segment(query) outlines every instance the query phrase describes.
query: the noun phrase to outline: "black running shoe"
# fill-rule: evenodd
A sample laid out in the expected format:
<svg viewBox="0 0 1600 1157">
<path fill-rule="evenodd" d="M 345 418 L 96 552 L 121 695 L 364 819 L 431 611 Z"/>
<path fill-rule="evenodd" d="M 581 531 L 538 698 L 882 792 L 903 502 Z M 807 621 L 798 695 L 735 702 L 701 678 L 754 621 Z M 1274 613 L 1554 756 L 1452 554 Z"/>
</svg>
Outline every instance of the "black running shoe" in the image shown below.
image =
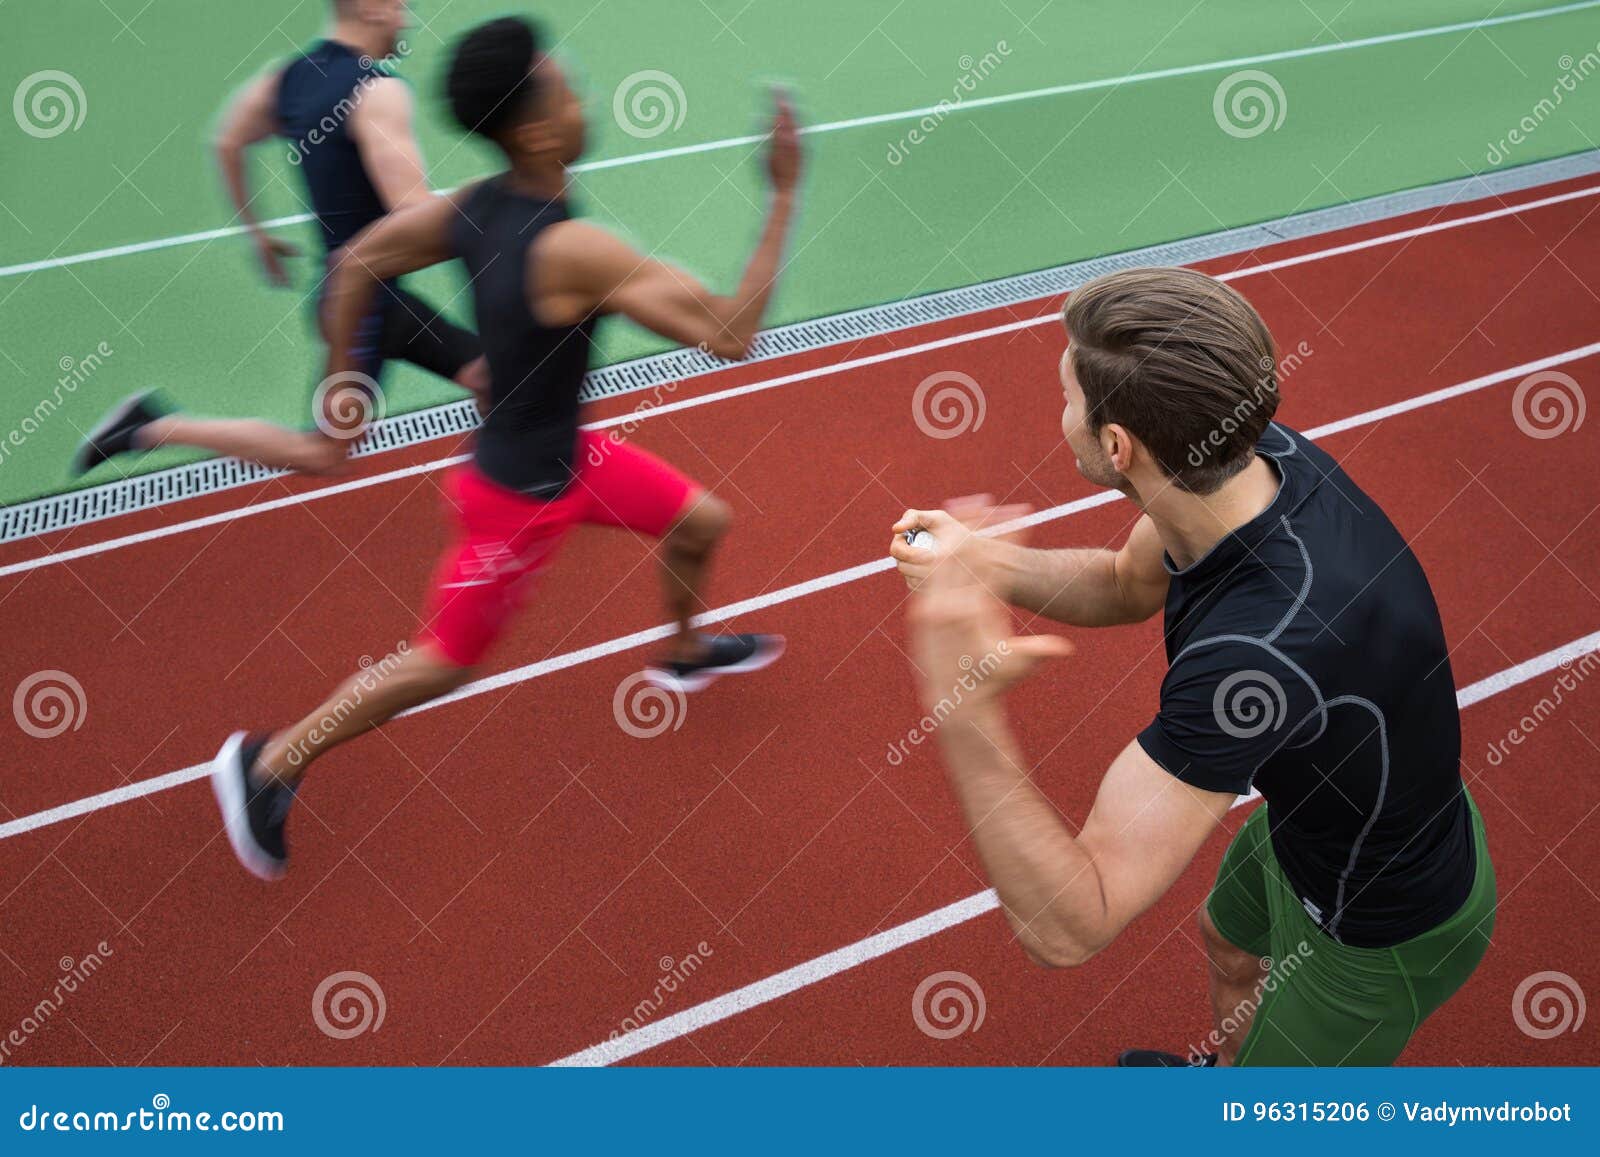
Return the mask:
<svg viewBox="0 0 1600 1157">
<path fill-rule="evenodd" d="M 127 398 L 110 412 L 92 429 L 74 454 L 71 469 L 74 476 L 79 476 L 115 456 L 137 450 L 133 440 L 138 431 L 151 422 L 166 415 L 168 411 L 159 401 L 154 391 L 144 391 Z"/>
<path fill-rule="evenodd" d="M 783 654 L 786 640 L 780 635 L 737 634 L 704 636 L 706 648 L 701 658 L 692 662 L 659 661 L 651 665 L 647 675 L 656 685 L 683 692 L 699 691 L 722 675 L 757 671 L 771 664 Z"/>
<path fill-rule="evenodd" d="M 248 736 L 241 731 L 229 737 L 213 761 L 211 780 L 230 842 L 239 861 L 254 875 L 268 881 L 280 879 L 286 871 L 287 853 L 284 831 L 287 814 L 295 796 L 295 789 L 272 778 L 261 784 L 252 779 L 250 772 L 267 740 L 267 735 Z"/>
<path fill-rule="evenodd" d="M 1154 1050 L 1134 1049 L 1122 1052 L 1117 1059 L 1117 1067 L 1217 1067 L 1217 1055 L 1210 1053 L 1202 1053 L 1186 1057 Z"/>
</svg>

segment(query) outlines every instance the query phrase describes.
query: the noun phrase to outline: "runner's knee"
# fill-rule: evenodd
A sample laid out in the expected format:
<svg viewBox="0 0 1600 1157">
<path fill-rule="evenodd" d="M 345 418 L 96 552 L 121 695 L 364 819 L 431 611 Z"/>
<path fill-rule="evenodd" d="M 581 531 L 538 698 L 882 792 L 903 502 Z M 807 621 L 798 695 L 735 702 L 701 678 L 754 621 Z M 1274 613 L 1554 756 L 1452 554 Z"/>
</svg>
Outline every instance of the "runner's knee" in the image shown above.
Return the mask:
<svg viewBox="0 0 1600 1157">
<path fill-rule="evenodd" d="M 671 546 L 689 553 L 699 553 L 710 549 L 730 528 L 733 517 L 732 509 L 725 502 L 708 492 L 703 492 L 695 499 L 670 532 L 668 538 Z"/>
<path fill-rule="evenodd" d="M 434 646 L 413 651 L 413 658 L 391 677 L 402 679 L 406 697 L 418 701 L 427 700 L 454 690 L 469 681 L 474 673 L 474 668 L 453 662 Z"/>
</svg>

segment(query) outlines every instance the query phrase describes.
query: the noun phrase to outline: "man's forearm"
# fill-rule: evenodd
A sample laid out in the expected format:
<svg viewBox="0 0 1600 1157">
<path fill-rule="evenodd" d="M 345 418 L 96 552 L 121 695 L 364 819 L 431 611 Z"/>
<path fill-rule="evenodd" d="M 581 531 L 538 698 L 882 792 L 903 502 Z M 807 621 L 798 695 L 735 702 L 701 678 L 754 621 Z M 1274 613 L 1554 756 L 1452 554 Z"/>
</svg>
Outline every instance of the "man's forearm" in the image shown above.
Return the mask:
<svg viewBox="0 0 1600 1157">
<path fill-rule="evenodd" d="M 733 342 L 746 352 L 758 332 L 769 300 L 777 282 L 794 207 L 793 192 L 774 192 L 759 241 L 747 264 L 738 289 L 730 301 L 731 309 L 721 322 Z"/>
<path fill-rule="evenodd" d="M 1032 549 L 997 541 L 994 547 L 1008 580 L 1008 590 L 999 593 L 1014 605 L 1059 622 L 1086 627 L 1115 625 L 1134 621 L 1115 577 L 1114 552 L 1104 549 Z"/>
<path fill-rule="evenodd" d="M 347 249 L 341 252 L 332 264 L 323 305 L 323 314 L 328 353 L 325 373 L 329 376 L 356 370 L 353 347 L 361 319 L 371 311 L 379 279 L 367 265 Z"/>
<path fill-rule="evenodd" d="M 235 207 L 237 218 L 252 231 L 259 230 L 259 222 L 252 208 L 253 195 L 250 191 L 246 167 L 246 148 L 234 143 L 225 141 L 216 145 L 217 162 L 223 178 L 224 184 Z"/>
<path fill-rule="evenodd" d="M 1059 814 L 1023 772 L 1019 751 L 1001 708 L 993 703 L 946 721 L 939 733 L 947 770 L 987 874 L 1022 945 L 1033 959 L 1053 967 L 1080 964 L 1109 940 L 1104 892 L 1095 862 L 1071 834 Z"/>
</svg>

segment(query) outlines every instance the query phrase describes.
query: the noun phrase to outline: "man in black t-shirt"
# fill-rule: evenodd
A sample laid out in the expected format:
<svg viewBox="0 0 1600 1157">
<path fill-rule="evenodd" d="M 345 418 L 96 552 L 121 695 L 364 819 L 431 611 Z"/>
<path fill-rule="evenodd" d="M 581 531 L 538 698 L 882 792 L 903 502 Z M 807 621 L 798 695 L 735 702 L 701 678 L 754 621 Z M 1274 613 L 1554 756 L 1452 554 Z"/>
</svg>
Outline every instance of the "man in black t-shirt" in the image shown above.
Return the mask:
<svg viewBox="0 0 1600 1157">
<path fill-rule="evenodd" d="M 1169 888 L 1237 799 L 1255 789 L 1265 798 L 1231 843 L 1201 922 L 1211 964 L 1214 1032 L 1189 1056 L 1130 1049 L 1121 1064 L 1382 1064 L 1394 1061 L 1423 1019 L 1462 985 L 1486 952 L 1496 893 L 1481 820 L 1461 780 L 1459 714 L 1441 619 L 1423 570 L 1393 524 L 1324 451 L 1271 419 L 1278 402 L 1271 338 L 1255 310 L 1224 284 L 1186 269 L 1148 269 L 1110 275 L 1076 290 L 1065 309 L 1064 432 L 1086 479 L 1121 491 L 1144 511 L 1121 550 L 1036 551 L 971 532 L 1010 514 L 979 507 L 905 512 L 891 550 L 918 596 L 912 617 L 928 701 L 938 703 L 981 654 L 998 656 L 940 729 L 941 745 L 984 863 L 1023 945 L 1041 963 L 1072 966 L 1092 956 Z M 1066 650 L 1057 637 L 1008 639 L 1002 600 L 1080 627 L 1140 621 L 1164 608 L 1167 669 L 1155 718 L 1115 760 L 1077 837 L 1021 771 L 998 695 L 1040 659 Z M 916 529 L 935 536 L 931 549 L 907 541 Z"/>
</svg>

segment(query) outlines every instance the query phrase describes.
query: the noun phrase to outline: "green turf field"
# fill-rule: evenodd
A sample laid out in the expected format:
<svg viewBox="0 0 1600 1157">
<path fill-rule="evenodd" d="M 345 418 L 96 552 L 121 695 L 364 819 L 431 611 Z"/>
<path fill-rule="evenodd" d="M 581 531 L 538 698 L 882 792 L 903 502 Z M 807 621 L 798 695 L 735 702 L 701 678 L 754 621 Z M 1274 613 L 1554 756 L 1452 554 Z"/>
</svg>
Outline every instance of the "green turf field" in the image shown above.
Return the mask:
<svg viewBox="0 0 1600 1157">
<path fill-rule="evenodd" d="M 792 85 L 810 125 L 829 125 L 952 103 L 1017 98 L 938 116 L 841 125 L 810 135 L 803 213 L 773 320 L 796 320 L 1594 147 L 1600 126 L 1600 40 L 1600 6 L 1363 46 L 1347 42 L 1550 8 L 1537 2 L 1293 0 L 1144 0 L 1139 5 L 1083 0 L 810 0 L 557 0 L 536 6 L 590 94 L 591 162 L 714 142 L 756 131 L 769 79 Z M 0 121 L 0 265 L 15 266 L 227 226 L 232 220 L 207 148 L 216 108 L 232 89 L 319 33 L 326 4 L 312 0 L 9 0 L 0 63 L 14 113 Z M 227 237 L 0 276 L 0 503 L 62 489 L 66 454 L 107 403 L 147 384 L 194 410 L 300 422 L 320 362 L 307 311 L 314 264 L 302 258 L 297 292 L 266 288 L 242 239 Z M 761 172 L 747 144 L 591 170 L 577 182 L 580 207 L 720 285 L 732 284 L 757 224 Z M 493 158 L 453 130 L 434 95 L 448 43 L 461 28 L 507 8 L 500 0 L 420 0 L 401 71 L 419 89 L 421 142 L 437 185 L 450 186 L 490 170 Z M 680 91 L 670 123 L 648 138 L 623 131 L 613 99 L 627 78 L 647 69 L 667 73 Z M 41 70 L 66 72 L 78 86 L 76 127 L 24 129 L 23 86 Z M 1261 133 L 1218 112 L 1219 85 L 1244 66 L 1266 74 L 1271 123 Z M 286 148 L 268 147 L 256 169 L 264 217 L 302 211 Z M 454 392 L 414 370 L 394 368 L 386 383 L 391 413 L 454 398 Z M 607 361 L 660 349 L 654 338 L 614 323 L 602 338 Z M 413 279 L 414 288 L 445 301 L 461 289 L 453 269 Z M 1142 75 L 1261 54 L 1272 60 L 1152 77 Z M 1130 79 L 1062 94 L 1024 93 L 1122 77 Z M 94 369 L 63 390 L 66 359 Z M 293 224 L 282 231 L 312 248 L 311 225 Z M 142 463 L 149 469 L 182 460 L 164 453 Z M 42 398 L 61 403 L 37 418 Z"/>
</svg>

